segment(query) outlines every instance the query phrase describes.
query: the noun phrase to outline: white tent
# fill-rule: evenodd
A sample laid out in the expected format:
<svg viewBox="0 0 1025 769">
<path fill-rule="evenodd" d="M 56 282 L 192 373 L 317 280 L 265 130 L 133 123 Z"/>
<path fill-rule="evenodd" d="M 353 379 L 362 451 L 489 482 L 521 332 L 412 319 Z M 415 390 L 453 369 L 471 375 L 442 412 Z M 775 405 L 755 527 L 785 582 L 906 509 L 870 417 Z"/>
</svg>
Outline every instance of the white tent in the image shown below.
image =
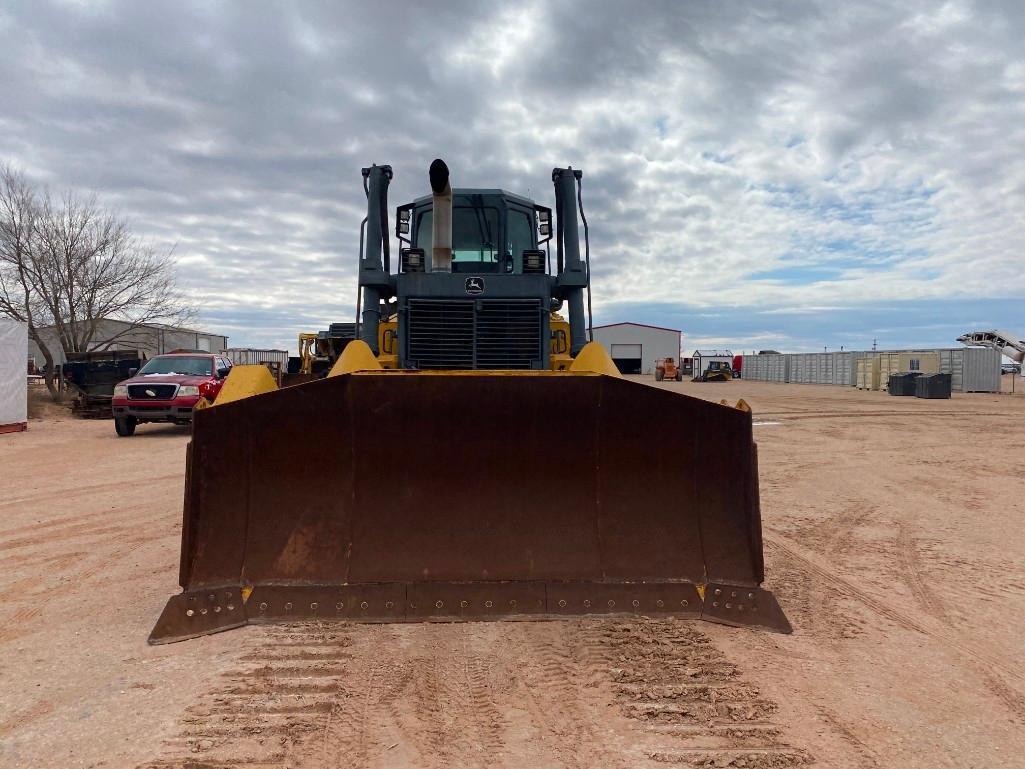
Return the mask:
<svg viewBox="0 0 1025 769">
<path fill-rule="evenodd" d="M 27 324 L 7 319 L 0 318 L 0 433 L 24 430 L 27 424 Z"/>
</svg>

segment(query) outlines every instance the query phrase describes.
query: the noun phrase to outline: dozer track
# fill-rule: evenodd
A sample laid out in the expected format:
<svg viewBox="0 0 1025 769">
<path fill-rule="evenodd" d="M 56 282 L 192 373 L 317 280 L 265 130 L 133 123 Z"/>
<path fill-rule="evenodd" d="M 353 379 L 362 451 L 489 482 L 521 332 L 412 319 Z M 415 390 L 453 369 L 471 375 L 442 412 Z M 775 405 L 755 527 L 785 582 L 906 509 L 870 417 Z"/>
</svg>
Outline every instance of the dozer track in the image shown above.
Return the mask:
<svg viewBox="0 0 1025 769">
<path fill-rule="evenodd" d="M 791 628 L 772 594 L 764 589 L 756 455 L 750 412 L 602 374 L 574 372 L 443 372 L 377 371 L 349 373 L 198 410 L 188 451 L 180 577 L 183 592 L 171 598 L 150 635 L 150 643 L 173 642 L 250 623 L 312 619 L 382 622 L 523 619 L 612 614 L 669 615 L 786 632 Z"/>
</svg>

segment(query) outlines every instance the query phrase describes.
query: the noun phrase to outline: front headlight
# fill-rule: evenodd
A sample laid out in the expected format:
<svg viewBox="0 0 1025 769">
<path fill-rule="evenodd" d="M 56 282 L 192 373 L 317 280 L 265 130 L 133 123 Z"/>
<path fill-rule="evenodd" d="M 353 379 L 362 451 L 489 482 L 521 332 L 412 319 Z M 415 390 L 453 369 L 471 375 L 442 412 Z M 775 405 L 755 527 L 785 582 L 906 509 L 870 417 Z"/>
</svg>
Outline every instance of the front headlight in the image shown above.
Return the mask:
<svg viewBox="0 0 1025 769">
<path fill-rule="evenodd" d="M 197 386 L 185 385 L 181 385 L 177 393 L 182 396 L 199 396 L 199 389 Z"/>
<path fill-rule="evenodd" d="M 114 386 L 113 395 L 115 397 L 128 397 L 128 390 L 127 385 L 119 384 Z"/>
</svg>

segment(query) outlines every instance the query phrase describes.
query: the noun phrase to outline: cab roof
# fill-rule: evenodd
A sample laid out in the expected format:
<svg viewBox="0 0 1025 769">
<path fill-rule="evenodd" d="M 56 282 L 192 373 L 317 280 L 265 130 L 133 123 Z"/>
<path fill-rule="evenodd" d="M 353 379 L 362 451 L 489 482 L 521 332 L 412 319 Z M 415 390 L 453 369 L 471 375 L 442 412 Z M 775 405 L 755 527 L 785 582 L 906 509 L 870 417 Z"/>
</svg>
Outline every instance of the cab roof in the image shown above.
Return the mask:
<svg viewBox="0 0 1025 769">
<path fill-rule="evenodd" d="M 531 208 L 536 204 L 532 200 L 523 196 L 500 189 L 496 188 L 453 188 L 453 196 L 468 195 L 476 195 L 498 197 L 503 197 L 507 200 L 521 204 Z M 433 195 L 427 195 L 417 198 L 413 201 L 414 205 L 419 206 L 426 203 L 431 203 L 433 199 Z"/>
</svg>

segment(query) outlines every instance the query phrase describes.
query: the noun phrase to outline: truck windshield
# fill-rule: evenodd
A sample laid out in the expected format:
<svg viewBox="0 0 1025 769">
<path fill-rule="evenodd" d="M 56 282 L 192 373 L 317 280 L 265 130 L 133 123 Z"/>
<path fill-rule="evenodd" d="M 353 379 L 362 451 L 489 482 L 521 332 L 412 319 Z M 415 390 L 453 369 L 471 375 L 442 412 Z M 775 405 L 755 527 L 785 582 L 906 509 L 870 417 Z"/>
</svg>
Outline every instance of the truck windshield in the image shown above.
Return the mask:
<svg viewBox="0 0 1025 769">
<path fill-rule="evenodd" d="M 152 358 L 139 370 L 138 375 L 150 375 L 155 374 L 168 375 L 172 374 L 208 376 L 213 374 L 213 367 L 212 358 L 206 357 L 169 356 Z"/>
</svg>

